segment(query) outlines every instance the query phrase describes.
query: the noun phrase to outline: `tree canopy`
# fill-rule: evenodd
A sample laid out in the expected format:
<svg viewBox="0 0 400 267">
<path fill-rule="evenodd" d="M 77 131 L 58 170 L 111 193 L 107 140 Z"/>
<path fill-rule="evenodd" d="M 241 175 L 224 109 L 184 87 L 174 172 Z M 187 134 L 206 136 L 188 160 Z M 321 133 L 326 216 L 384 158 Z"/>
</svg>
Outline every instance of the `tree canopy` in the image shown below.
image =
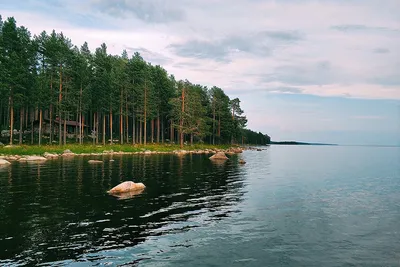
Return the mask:
<svg viewBox="0 0 400 267">
<path fill-rule="evenodd" d="M 181 143 L 206 142 L 214 144 L 236 143 L 265 144 L 270 143 L 270 138 L 266 135 L 246 129 L 247 121 L 238 98 L 230 99 L 221 88 L 215 86 L 210 88 L 184 80 L 177 80 L 160 65 L 153 65 L 136 52 L 130 58 L 125 50 L 119 55 L 110 55 L 105 43 L 91 52 L 86 42 L 79 47 L 74 45 L 62 32 L 43 33 L 33 36 L 24 26 L 17 26 L 16 20 L 12 16 L 3 22 L 0 15 L 0 127 L 2 131 L 2 142 L 6 139 L 11 145 L 18 134 L 20 143 L 40 143 L 55 143 L 64 144 L 68 142 L 119 143 L 145 144 L 149 142 L 172 142 Z"/>
</svg>

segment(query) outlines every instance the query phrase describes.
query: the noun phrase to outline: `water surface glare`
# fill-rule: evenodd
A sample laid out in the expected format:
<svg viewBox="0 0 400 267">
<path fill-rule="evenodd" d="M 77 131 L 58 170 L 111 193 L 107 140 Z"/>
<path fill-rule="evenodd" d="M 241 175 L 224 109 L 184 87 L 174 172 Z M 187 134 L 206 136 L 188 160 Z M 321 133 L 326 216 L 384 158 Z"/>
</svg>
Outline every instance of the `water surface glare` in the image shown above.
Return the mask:
<svg viewBox="0 0 400 267">
<path fill-rule="evenodd" d="M 232 156 L 224 163 L 214 163 L 205 155 L 185 155 L 112 156 L 96 157 L 104 160 L 104 164 L 89 165 L 87 157 L 66 158 L 39 163 L 25 163 L 13 162 L 11 166 L 0 167 L 0 266 L 38 265 L 45 266 L 74 266 L 101 265 L 124 266 L 356 266 L 400 266 L 400 147 L 272 146 L 262 151 L 246 151 L 242 154 Z M 140 195 L 129 195 L 121 199 L 108 195 L 106 191 L 126 179 L 145 183 L 147 187 Z M 246 165 L 237 164 L 240 157 L 247 161 Z"/>
</svg>

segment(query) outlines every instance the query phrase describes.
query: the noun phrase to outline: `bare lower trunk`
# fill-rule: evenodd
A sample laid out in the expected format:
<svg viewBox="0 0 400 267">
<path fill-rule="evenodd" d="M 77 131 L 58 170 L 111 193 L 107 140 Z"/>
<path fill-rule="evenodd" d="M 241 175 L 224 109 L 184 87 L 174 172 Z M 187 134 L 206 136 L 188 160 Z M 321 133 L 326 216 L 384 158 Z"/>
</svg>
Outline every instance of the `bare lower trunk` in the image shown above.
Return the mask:
<svg viewBox="0 0 400 267">
<path fill-rule="evenodd" d="M 78 134 L 79 138 L 79 144 L 82 144 L 82 114 L 83 113 L 79 112 L 79 136 Z"/>
<path fill-rule="evenodd" d="M 59 99 L 59 145 L 62 145 L 62 132 L 61 115 L 61 111 L 62 95 L 62 67 L 60 64 L 60 82 Z"/>
<path fill-rule="evenodd" d="M 67 133 L 66 123 L 66 119 L 64 119 L 64 123 L 63 136 L 64 137 L 63 139 L 64 141 L 63 142 L 65 147 L 66 143 Z"/>
<path fill-rule="evenodd" d="M 38 143 L 39 141 L 39 146 L 41 145 L 42 131 L 42 109 L 40 109 L 39 116 L 39 139 Z"/>
<path fill-rule="evenodd" d="M 146 145 L 147 141 L 147 84 L 145 79 L 145 84 L 144 101 L 144 123 L 143 121 L 144 125 L 144 145 Z"/>
<path fill-rule="evenodd" d="M 193 134 L 191 134 L 190 143 L 191 141 L 191 147 L 193 144 Z"/>
<path fill-rule="evenodd" d="M 120 106 L 120 123 L 119 121 L 120 127 L 120 144 L 123 144 L 124 135 L 123 134 L 123 119 L 122 110 L 122 106 Z"/>
<path fill-rule="evenodd" d="M 33 146 L 34 142 L 34 118 L 31 117 L 31 143 Z"/>
<path fill-rule="evenodd" d="M 164 136 L 164 118 L 162 118 L 161 127 L 161 135 L 162 143 L 164 143 L 164 139 L 165 141 Z"/>
<path fill-rule="evenodd" d="M 183 128 L 184 119 L 185 105 L 185 90 L 183 87 L 182 92 L 182 105 L 181 109 L 182 113 L 180 123 L 180 147 L 183 148 L 184 140 L 183 141 L 184 137 Z"/>
<path fill-rule="evenodd" d="M 142 129 L 143 123 L 141 122 L 139 122 L 139 127 L 140 125 L 139 130 L 139 144 L 142 144 Z"/>
<path fill-rule="evenodd" d="M 78 138 L 79 140 L 78 127 L 80 130 L 79 126 L 80 127 L 79 123 L 77 123 L 75 127 L 75 142 L 77 143 L 79 142 Z M 79 116 L 79 108 L 77 108 L 76 117 L 76 122 L 80 122 L 79 121 L 80 119 Z"/>
<path fill-rule="evenodd" d="M 154 119 L 152 119 L 151 122 L 151 143 L 154 143 Z"/>
<path fill-rule="evenodd" d="M 53 138 L 53 127 L 52 129 L 53 121 L 53 108 L 52 103 L 53 89 L 53 78 L 51 74 L 51 84 L 50 101 L 49 113 L 50 119 L 49 117 L 50 122 L 49 123 L 50 139 L 49 138 L 50 144 L 52 144 Z"/>
<path fill-rule="evenodd" d="M 173 120 L 171 120 L 170 125 L 170 142 L 174 142 L 174 133 Z"/>
<path fill-rule="evenodd" d="M 24 114 L 24 110 L 22 107 L 20 110 L 20 125 L 19 140 L 19 145 L 22 145 L 23 137 L 23 124 Z"/>
<path fill-rule="evenodd" d="M 105 145 L 106 143 L 106 117 L 104 113 L 103 115 L 103 129 L 102 140 L 102 144 Z"/>
<path fill-rule="evenodd" d="M 113 125 L 112 120 L 112 111 L 110 108 L 110 116 L 109 120 L 110 126 L 110 132 L 111 142 L 111 146 L 113 143 L 113 128 L 112 123 Z"/>
<path fill-rule="evenodd" d="M 135 117 L 133 113 L 132 114 L 132 144 L 134 145 L 136 140 L 135 137 L 136 139 L 135 131 L 136 131 L 135 127 L 136 129 L 135 124 Z"/>
<path fill-rule="evenodd" d="M 97 129 L 96 128 L 96 114 L 94 111 L 93 116 L 93 122 L 92 120 L 93 126 L 93 133 L 96 133 Z M 95 136 L 93 137 L 92 135 L 92 142 L 94 146 L 95 143 Z"/>
<path fill-rule="evenodd" d="M 96 115 L 96 145 L 98 144 L 99 130 L 99 112 L 97 112 Z"/>
<path fill-rule="evenodd" d="M 160 117 L 158 113 L 157 120 L 157 143 L 160 143 Z"/>
<path fill-rule="evenodd" d="M 11 92 L 10 101 L 10 145 L 13 145 L 13 136 L 14 120 L 14 115 L 13 98 L 12 94 Z"/>
</svg>

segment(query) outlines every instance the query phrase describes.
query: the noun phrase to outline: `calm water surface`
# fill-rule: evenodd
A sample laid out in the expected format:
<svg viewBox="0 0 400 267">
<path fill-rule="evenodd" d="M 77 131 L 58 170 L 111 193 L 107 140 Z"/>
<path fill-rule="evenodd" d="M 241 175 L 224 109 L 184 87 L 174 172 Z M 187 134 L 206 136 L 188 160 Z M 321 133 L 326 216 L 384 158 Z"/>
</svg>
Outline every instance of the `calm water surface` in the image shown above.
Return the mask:
<svg viewBox="0 0 400 267">
<path fill-rule="evenodd" d="M 180 157 L 174 155 L 122 156 L 104 157 L 104 165 L 89 165 L 87 157 L 55 160 L 44 163 L 14 163 L 10 166 L 0 168 L 0 266 L 38 265 L 47 266 L 91 266 L 95 265 L 128 266 L 381 266 L 400 266 L 400 148 L 360 147 L 272 146 L 261 152 L 249 151 L 233 157 L 224 164 L 214 164 L 204 154 Z M 148 187 L 142 194 L 121 199 L 106 194 L 106 190 L 125 180 L 145 183 Z M 240 157 L 248 163 L 242 166 L 237 163 Z"/>
</svg>

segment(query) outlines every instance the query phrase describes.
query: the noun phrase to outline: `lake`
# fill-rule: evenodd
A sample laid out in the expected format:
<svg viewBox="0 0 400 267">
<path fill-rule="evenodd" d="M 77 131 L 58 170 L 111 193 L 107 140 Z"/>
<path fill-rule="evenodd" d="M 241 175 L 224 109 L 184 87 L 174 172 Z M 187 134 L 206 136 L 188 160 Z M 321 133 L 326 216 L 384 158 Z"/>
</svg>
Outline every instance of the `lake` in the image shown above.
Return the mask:
<svg viewBox="0 0 400 267">
<path fill-rule="evenodd" d="M 133 266 L 382 266 L 400 266 L 400 148 L 392 147 L 298 146 L 271 146 L 262 151 L 246 151 L 242 154 L 230 156 L 230 160 L 219 164 L 210 161 L 206 155 L 165 155 L 103 156 L 104 164 L 88 165 L 89 156 L 51 160 L 44 163 L 14 163 L 9 167 L 0 167 L 0 266 L 34 265 L 49 266 L 86 266 L 90 265 Z M 147 184 L 144 193 L 120 199 L 109 195 L 105 192 L 126 179 Z M 247 161 L 246 165 L 237 164 L 240 157 Z"/>
</svg>

